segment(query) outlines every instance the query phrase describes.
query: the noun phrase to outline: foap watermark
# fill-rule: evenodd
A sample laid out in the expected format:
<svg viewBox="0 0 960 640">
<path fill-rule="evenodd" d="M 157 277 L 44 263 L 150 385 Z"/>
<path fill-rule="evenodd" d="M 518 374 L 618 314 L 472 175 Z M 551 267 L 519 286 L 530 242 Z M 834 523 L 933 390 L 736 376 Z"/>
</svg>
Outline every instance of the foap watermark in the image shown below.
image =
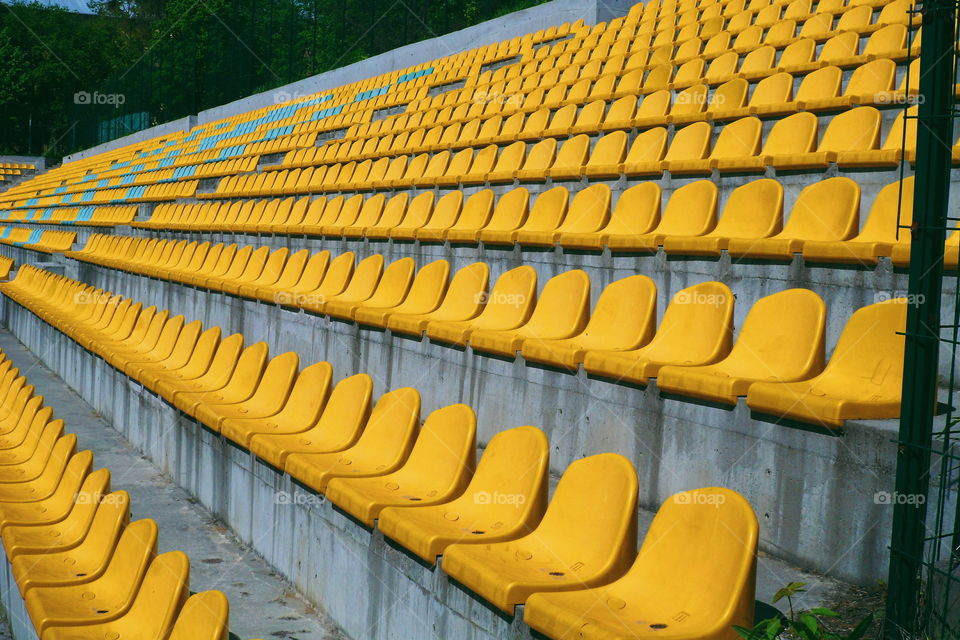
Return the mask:
<svg viewBox="0 0 960 640">
<path fill-rule="evenodd" d="M 279 491 L 274 494 L 274 504 L 279 505 L 314 506 L 321 504 L 324 499 L 322 496 L 304 492 L 297 492 L 291 493 L 284 491 Z"/>
<path fill-rule="evenodd" d="M 904 292 L 877 291 L 874 295 L 874 303 L 889 302 L 902 304 L 912 306 L 919 306 L 925 302 L 925 296 L 922 294 L 911 294 Z"/>
<path fill-rule="evenodd" d="M 326 296 L 321 294 L 302 294 L 287 292 L 278 292 L 273 295 L 274 304 L 286 306 L 302 306 L 308 304 L 323 304 L 326 300 Z"/>
<path fill-rule="evenodd" d="M 296 92 L 292 93 L 284 90 L 273 92 L 272 99 L 274 104 L 281 104 L 289 102 L 302 100 L 310 96 L 311 94 Z"/>
<path fill-rule="evenodd" d="M 125 95 L 120 93 L 102 93 L 95 91 L 91 93 L 86 91 L 79 91 L 74 94 L 73 98 L 76 105 L 110 105 L 115 107 L 119 107 L 125 103 L 126 99 Z"/>
<path fill-rule="evenodd" d="M 108 302 L 111 298 L 110 294 L 102 293 L 95 293 L 87 291 L 83 291 L 73 294 L 73 303 L 79 305 L 94 304 L 100 304 Z"/>
<path fill-rule="evenodd" d="M 527 295 L 516 293 L 503 293 L 495 291 L 493 292 L 483 292 L 475 294 L 473 303 L 485 305 L 492 304 L 513 306 L 514 308 L 518 308 L 527 302 Z"/>
<path fill-rule="evenodd" d="M 110 505 L 117 505 L 125 503 L 127 499 L 124 494 L 120 493 L 98 494 L 93 494 L 86 492 L 79 492 L 74 495 L 74 504 L 79 505 L 101 504 Z"/>
<path fill-rule="evenodd" d="M 897 492 L 878 491 L 874 495 L 874 504 L 881 505 L 912 505 L 917 506 L 925 504 L 926 500 L 926 496 L 922 494 L 904 494 Z"/>
<path fill-rule="evenodd" d="M 873 101 L 875 104 L 888 105 L 906 105 L 911 106 L 924 104 L 926 97 L 922 94 L 913 94 L 896 92 L 894 93 L 878 93 L 873 96 Z"/>
<path fill-rule="evenodd" d="M 677 494 L 673 497 L 673 501 L 677 504 L 684 505 L 702 505 L 719 506 L 724 504 L 726 500 L 726 496 L 722 494 L 712 493 L 707 493 L 694 491 L 690 491 Z"/>
<path fill-rule="evenodd" d="M 475 504 L 480 505 L 511 505 L 518 508 L 527 502 L 525 494 L 503 493 L 496 491 L 492 492 L 482 491 L 474 493 L 473 499 Z"/>
<path fill-rule="evenodd" d="M 720 293 L 707 293 L 696 291 L 681 291 L 672 299 L 672 304 L 691 304 L 706 305 L 718 307 L 727 303 L 728 294 Z"/>
</svg>

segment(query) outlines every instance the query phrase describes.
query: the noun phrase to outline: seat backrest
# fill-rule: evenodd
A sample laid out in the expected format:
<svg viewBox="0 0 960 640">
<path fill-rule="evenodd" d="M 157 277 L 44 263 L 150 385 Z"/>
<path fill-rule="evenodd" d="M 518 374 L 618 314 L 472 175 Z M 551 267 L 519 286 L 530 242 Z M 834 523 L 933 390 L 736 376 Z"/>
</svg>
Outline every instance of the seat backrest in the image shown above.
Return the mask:
<svg viewBox="0 0 960 640">
<path fill-rule="evenodd" d="M 565 187 L 557 186 L 538 195 L 536 200 L 522 229 L 533 231 L 552 231 L 558 227 L 566 214 L 569 200 L 569 192 Z"/>
<path fill-rule="evenodd" d="M 659 234 L 688 236 L 704 234 L 715 226 L 717 218 L 718 191 L 716 185 L 709 180 L 699 180 L 687 184 L 675 190 L 671 195 L 664 210 L 660 223 L 655 231 Z"/>
<path fill-rule="evenodd" d="M 846 177 L 833 177 L 809 185 L 802 190 L 797 199 L 782 232 L 778 237 L 808 240 L 842 240 L 849 239 L 859 227 L 860 189 L 856 182 Z"/>
<path fill-rule="evenodd" d="M 738 109 L 744 106 L 749 87 L 749 83 L 744 78 L 735 78 L 722 84 L 713 91 L 708 108 L 709 111 L 720 111 Z"/>
<path fill-rule="evenodd" d="M 817 117 L 811 112 L 798 112 L 776 122 L 770 131 L 764 144 L 761 155 L 766 156 L 804 153 L 813 151 L 816 146 L 819 122 Z"/>
<path fill-rule="evenodd" d="M 625 165 L 645 164 L 662 160 L 666 151 L 667 141 L 667 127 L 657 127 L 639 133 L 631 146 L 625 161 Z"/>
<path fill-rule="evenodd" d="M 768 237 L 777 233 L 782 229 L 784 194 L 783 186 L 776 180 L 764 178 L 740 186 L 733 190 L 724 206 L 722 214 L 714 232 L 717 235 L 726 237 L 755 238 Z"/>
<path fill-rule="evenodd" d="M 865 106 L 856 108 L 840 113 L 832 118 L 818 146 L 818 151 L 831 151 L 836 152 L 874 149 L 878 148 L 881 119 L 881 113 L 874 107 Z"/>
<path fill-rule="evenodd" d="M 228 640 L 228 630 L 229 603 L 225 595 L 220 591 L 211 590 L 197 593 L 189 597 L 183 605 L 170 634 L 168 640 Z"/>
<path fill-rule="evenodd" d="M 670 114 L 674 116 L 684 116 L 702 113 L 705 109 L 708 101 L 708 89 L 706 84 L 698 84 L 687 88 L 677 94 L 676 98 L 670 110 Z"/>
<path fill-rule="evenodd" d="M 536 304 L 537 280 L 536 271 L 528 265 L 521 265 L 500 275 L 489 294 L 483 297 L 484 307 L 478 319 L 482 319 L 484 323 L 502 326 L 513 327 L 525 324 L 528 320 Z"/>
<path fill-rule="evenodd" d="M 638 106 L 636 112 L 636 118 L 650 118 L 665 117 L 671 105 L 671 93 L 666 90 L 661 90 L 645 95 Z"/>
<path fill-rule="evenodd" d="M 529 191 L 524 187 L 519 187 L 506 192 L 499 197 L 491 217 L 485 228 L 500 230 L 511 230 L 519 228 L 526 221 L 529 205 Z"/>
<path fill-rule="evenodd" d="M 580 332 L 585 326 L 588 320 L 590 299 L 590 279 L 584 271 L 577 269 L 561 273 L 548 280 L 539 296 L 526 328 L 533 339 L 539 336 L 572 335 Z"/>
<path fill-rule="evenodd" d="M 780 56 L 779 65 L 780 69 L 798 65 L 804 65 L 813 62 L 814 57 L 816 50 L 816 42 L 810 38 L 802 38 L 792 42 L 785 47 Z"/>
<path fill-rule="evenodd" d="M 656 329 L 656 309 L 657 287 L 651 279 L 642 275 L 633 275 L 613 282 L 605 287 L 599 297 L 582 335 L 589 337 L 603 337 L 607 349 L 634 349 L 648 343 L 653 336 Z"/>
<path fill-rule="evenodd" d="M 844 95 L 849 96 L 867 96 L 873 94 L 880 94 L 893 89 L 896 71 L 896 63 L 888 58 L 880 58 L 859 66 L 855 68 L 847 84 Z"/>
<path fill-rule="evenodd" d="M 875 390 L 877 394 L 886 397 L 900 397 L 903 372 L 904 335 L 906 325 L 907 299 L 896 298 L 860 308 L 848 319 L 824 371 L 824 375 L 855 379 L 859 385 Z"/>
<path fill-rule="evenodd" d="M 607 223 L 610 213 L 611 192 L 607 185 L 598 183 L 581 190 L 575 195 L 568 212 L 558 230 L 562 232 L 587 233 L 599 230 Z"/>
<path fill-rule="evenodd" d="M 915 151 L 918 131 L 917 118 L 919 107 L 915 105 L 907 108 L 906 112 L 900 111 L 894 120 L 885 140 L 882 148 L 886 150 L 894 150 L 903 149 L 911 151 Z"/>
<path fill-rule="evenodd" d="M 645 611 L 675 611 L 681 603 L 686 607 L 694 596 L 697 609 L 691 619 L 716 621 L 728 627 L 734 624 L 750 628 L 754 618 L 758 522 L 751 506 L 740 494 L 728 489 L 711 487 L 678 493 L 667 499 L 660 507 L 645 536 L 636 560 L 624 578 L 610 586 L 608 596 L 616 596 L 630 603 L 641 603 Z M 683 633 L 683 619 L 653 619 L 650 626 L 664 629 L 669 633 Z"/>
<path fill-rule="evenodd" d="M 596 572 L 610 571 L 619 566 L 626 568 L 634 560 L 637 530 L 636 512 L 638 481 L 634 467 L 629 460 L 619 454 L 605 453 L 575 460 L 567 467 L 559 481 L 539 527 L 533 535 L 550 547 L 553 553 L 566 561 L 568 565 L 587 564 Z"/>
<path fill-rule="evenodd" d="M 732 344 L 734 301 L 734 295 L 728 286 L 719 282 L 704 282 L 681 290 L 675 294 L 666 308 L 655 335 L 645 350 L 645 356 L 675 363 L 709 363 L 720 359 L 728 353 Z"/>
<path fill-rule="evenodd" d="M 900 181 L 896 181 L 881 188 L 875 199 L 862 229 L 856 239 L 862 241 L 898 242 L 905 243 L 910 241 L 910 228 L 898 228 L 898 224 L 907 227 L 912 224 L 913 218 L 914 188 L 914 176 L 909 176 Z"/>
<path fill-rule="evenodd" d="M 710 154 L 711 158 L 734 158 L 755 156 L 759 153 L 762 128 L 762 123 L 758 117 L 745 117 L 728 124 L 722 129 Z"/>
</svg>

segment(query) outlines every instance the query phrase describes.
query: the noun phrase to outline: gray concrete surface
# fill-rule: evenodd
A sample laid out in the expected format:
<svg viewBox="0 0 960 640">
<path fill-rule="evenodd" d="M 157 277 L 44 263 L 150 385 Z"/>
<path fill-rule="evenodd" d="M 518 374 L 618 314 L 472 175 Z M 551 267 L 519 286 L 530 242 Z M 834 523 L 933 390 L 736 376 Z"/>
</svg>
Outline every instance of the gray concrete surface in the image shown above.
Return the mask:
<svg viewBox="0 0 960 640">
<path fill-rule="evenodd" d="M 191 591 L 218 589 L 225 592 L 231 603 L 230 628 L 240 639 L 263 638 L 284 638 L 300 640 L 338 639 L 343 638 L 329 618 L 301 597 L 290 584 L 192 497 L 138 451 L 72 390 L 8 332 L 0 329 L 0 347 L 44 397 L 46 404 L 54 408 L 54 417 L 63 419 L 67 431 L 78 434 L 78 449 L 90 449 L 95 453 L 94 468 L 110 468 L 113 490 L 123 489 L 131 493 L 132 519 L 151 518 L 158 522 L 160 552 L 181 548 L 191 559 Z"/>
<path fill-rule="evenodd" d="M 4 301 L 4 320 L 51 366 L 136 447 L 264 557 L 281 574 L 289 578 L 308 600 L 323 607 L 351 638 L 370 640 L 391 638 L 445 640 L 452 638 L 532 640 L 532 634 L 522 622 L 522 610 L 512 617 L 497 613 L 478 597 L 452 582 L 439 570 L 425 565 L 386 541 L 378 531 L 373 532 L 333 508 L 327 501 L 295 484 L 289 476 L 274 469 L 186 417 L 18 305 Z M 819 606 L 835 599 L 846 590 L 845 584 L 797 568 L 761 552 L 758 571 L 758 600 L 769 602 L 774 592 L 791 580 L 807 582 L 810 588 L 798 604 L 803 607 Z M 649 525 L 653 513 L 640 511 L 640 537 Z M 6 349 L 9 336 L 0 335 L 0 346 Z M 767 526 L 760 511 L 761 527 Z"/>
</svg>

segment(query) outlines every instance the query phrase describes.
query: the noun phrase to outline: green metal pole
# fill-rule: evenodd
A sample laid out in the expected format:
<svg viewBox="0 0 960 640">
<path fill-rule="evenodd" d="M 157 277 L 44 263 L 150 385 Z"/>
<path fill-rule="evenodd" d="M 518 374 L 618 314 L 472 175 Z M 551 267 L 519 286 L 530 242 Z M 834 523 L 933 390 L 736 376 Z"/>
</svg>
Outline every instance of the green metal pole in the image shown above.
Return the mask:
<svg viewBox="0 0 960 640">
<path fill-rule="evenodd" d="M 941 293 L 949 192 L 952 133 L 952 111 L 956 9 L 955 0 L 926 0 L 922 3 L 924 28 L 920 58 L 920 95 L 914 209 L 909 277 L 910 304 L 907 314 L 902 401 L 896 479 L 897 496 L 924 496 L 923 500 L 894 500 L 885 632 L 887 638 L 901 638 L 903 633 L 916 634 L 924 625 L 918 605 L 920 598 L 920 576 L 923 560 L 925 532 L 925 499 L 928 494 L 933 422 L 936 406 Z"/>
</svg>

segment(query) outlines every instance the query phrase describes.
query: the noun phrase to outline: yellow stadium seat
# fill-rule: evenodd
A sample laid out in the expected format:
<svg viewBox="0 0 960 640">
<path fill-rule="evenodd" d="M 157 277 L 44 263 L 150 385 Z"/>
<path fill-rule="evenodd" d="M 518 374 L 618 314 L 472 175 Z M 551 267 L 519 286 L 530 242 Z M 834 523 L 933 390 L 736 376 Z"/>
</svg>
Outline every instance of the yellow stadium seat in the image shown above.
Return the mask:
<svg viewBox="0 0 960 640">
<path fill-rule="evenodd" d="M 663 239 L 663 249 L 669 255 L 702 255 L 719 256 L 722 250 L 727 248 L 730 238 L 766 238 L 778 233 L 782 228 L 784 190 L 780 183 L 771 179 L 761 179 L 740 186 L 733 190 L 724 206 L 723 212 L 715 228 L 702 236 L 668 236 Z"/>
<path fill-rule="evenodd" d="M 365 478 L 385 475 L 399 469 L 407 458 L 413 445 L 419 424 L 420 408 L 420 397 L 417 391 L 409 387 L 391 391 L 380 398 L 357 441 L 350 447 L 336 452 L 324 453 L 305 453 L 297 451 L 288 454 L 283 466 L 284 470 L 307 487 L 320 493 L 325 493 L 329 481 L 336 477 Z"/>
<path fill-rule="evenodd" d="M 583 367 L 587 372 L 619 381 L 625 381 L 644 386 L 650 377 L 655 377 L 662 366 L 673 364 L 687 366 L 710 364 L 728 355 L 732 343 L 734 296 L 727 286 L 718 282 L 706 282 L 684 289 L 677 293 L 667 307 L 656 333 L 649 343 L 637 349 L 625 351 L 591 350 L 584 356 Z"/>
<path fill-rule="evenodd" d="M 387 326 L 391 331 L 418 336 L 422 335 L 429 323 L 435 320 L 441 322 L 463 322 L 475 318 L 481 311 L 487 298 L 487 290 L 489 278 L 489 266 L 482 262 L 476 262 L 459 269 L 452 279 L 440 304 L 435 310 L 416 313 L 412 312 L 392 313 L 387 319 Z"/>
<path fill-rule="evenodd" d="M 158 556 L 151 563 L 127 612 L 111 621 L 91 624 L 82 626 L 72 623 L 50 627 L 44 635 L 45 640 L 99 640 L 103 638 L 119 638 L 137 635 L 152 637 L 166 636 L 189 593 L 189 558 L 181 551 L 172 551 Z"/>
<path fill-rule="evenodd" d="M 536 592 L 527 599 L 523 620 L 534 629 L 552 638 L 582 638 L 586 640 L 612 640 L 616 638 L 656 638 L 668 634 L 678 638 L 698 638 L 709 640 L 728 638 L 734 625 L 752 629 L 754 618 L 758 524 L 750 504 L 736 492 L 721 488 L 704 488 L 672 495 L 661 506 L 646 535 L 636 560 L 624 576 L 604 586 L 558 593 Z"/>
<path fill-rule="evenodd" d="M 499 197 L 493 210 L 488 212 L 487 208 L 477 208 L 474 212 L 476 216 L 468 216 L 466 212 L 455 225 L 448 230 L 446 236 L 451 243 L 458 243 L 471 244 L 479 241 L 483 230 L 488 229 L 492 231 L 511 231 L 517 228 L 525 221 L 528 210 L 529 198 L 529 192 L 526 188 L 520 187 L 505 193 Z M 485 220 L 480 219 L 485 215 L 489 215 Z"/>
<path fill-rule="evenodd" d="M 902 297 L 860 308 L 849 319 L 823 372 L 809 380 L 798 382 L 765 382 L 752 385 L 747 395 L 747 404 L 754 411 L 834 428 L 843 426 L 845 419 L 890 419 L 899 417 L 903 366 L 903 347 L 908 301 Z"/>
<path fill-rule="evenodd" d="M 582 331 L 586 325 L 589 313 L 590 287 L 589 277 L 581 270 L 572 270 L 560 274 L 547 281 L 527 321 L 520 326 L 499 328 L 495 325 L 479 326 L 483 315 L 477 320 L 469 337 L 470 346 L 476 351 L 489 352 L 513 358 L 525 342 L 568 338 Z"/>
<path fill-rule="evenodd" d="M 532 593 L 564 591 L 601 585 L 623 574 L 634 557 L 637 531 L 636 508 L 638 485 L 635 469 L 627 459 L 616 454 L 601 454 L 573 461 L 563 474 L 542 520 L 534 532 L 518 539 L 481 545 L 457 543 L 447 547 L 443 557 L 443 571 L 507 614 L 512 614 L 515 605 L 524 603 Z"/>
<path fill-rule="evenodd" d="M 476 417 L 472 409 L 461 403 L 436 410 L 428 416 L 406 461 L 400 468 L 392 473 L 374 478 L 360 478 L 342 477 L 332 479 L 327 485 L 326 496 L 333 503 L 371 528 L 385 507 L 409 507 L 439 504 L 459 496 L 467 486 L 475 466 L 476 436 Z"/>
<path fill-rule="evenodd" d="M 835 177 L 810 184 L 801 191 L 781 232 L 769 238 L 761 239 L 745 239 L 731 238 L 728 244 L 728 250 L 731 256 L 788 260 L 801 251 L 806 241 L 840 241 L 850 239 L 859 227 L 860 189 L 857 183 L 846 177 Z"/>
<path fill-rule="evenodd" d="M 524 325 L 529 320 L 535 306 L 536 284 L 537 278 L 535 270 L 531 266 L 523 265 L 506 272 L 500 276 L 489 294 L 477 297 L 473 301 L 472 307 L 461 302 L 458 307 L 465 307 L 476 315 L 463 320 L 445 320 L 438 311 L 432 315 L 426 327 L 426 333 L 431 339 L 464 346 L 472 333 L 477 330 L 496 330 L 501 331 L 515 329 Z M 482 305 L 482 310 L 478 315 L 474 310 L 477 305 Z"/>
<path fill-rule="evenodd" d="M 759 299 L 751 308 L 744 321 L 738 337 L 727 357 L 713 364 L 687 367 L 679 366 L 663 366 L 658 373 L 657 383 L 658 389 L 725 404 L 736 404 L 738 396 L 746 395 L 749 387 L 755 382 L 772 380 L 786 382 L 808 379 L 823 369 L 826 306 L 817 294 L 807 289 L 791 289 Z"/>
<path fill-rule="evenodd" d="M 113 540 L 102 540 L 101 544 L 108 547 L 99 549 L 100 566 L 90 566 L 89 561 L 83 565 L 75 564 L 70 571 L 64 572 L 62 562 L 58 569 L 62 579 L 49 586 L 35 586 L 24 594 L 25 606 L 31 620 L 41 636 L 50 628 L 57 626 L 87 626 L 117 619 L 129 610 L 146 572 L 156 553 L 157 525 L 151 520 L 143 520 L 127 525 L 113 549 Z M 77 560 L 87 559 L 78 555 Z M 85 571 L 77 571 L 81 566 Z"/>
<path fill-rule="evenodd" d="M 462 495 L 445 503 L 428 506 L 411 505 L 402 507 L 386 507 L 379 514 L 378 529 L 386 535 L 431 564 L 449 545 L 457 543 L 489 544 L 528 535 L 541 519 L 547 502 L 549 447 L 545 434 L 537 427 L 525 426 L 498 432 L 490 439 L 477 466 L 476 471 Z"/>
<path fill-rule="evenodd" d="M 716 185 L 708 180 L 698 180 L 676 189 L 670 197 L 657 226 L 649 232 L 642 234 L 609 234 L 606 239 L 606 244 L 614 251 L 656 251 L 667 237 L 680 236 L 700 236 L 711 230 L 716 225 L 718 193 Z"/>
<path fill-rule="evenodd" d="M 875 265 L 880 257 L 890 257 L 896 244 L 909 244 L 911 236 L 910 227 L 913 221 L 914 177 L 910 176 L 902 180 L 886 185 L 880 190 L 860 233 L 852 239 L 843 241 L 806 241 L 803 246 L 803 256 L 805 261 L 816 262 Z"/>
<path fill-rule="evenodd" d="M 523 342 L 521 354 L 526 360 L 544 363 L 573 370 L 577 369 L 587 351 L 592 350 L 624 351 L 637 349 L 650 341 L 655 331 L 656 319 L 656 286 L 648 277 L 637 275 L 613 282 L 604 289 L 584 330 L 575 336 L 555 339 L 528 339 Z"/>
<path fill-rule="evenodd" d="M 210 590 L 191 595 L 183 605 L 172 628 L 168 640 L 227 640 L 228 629 L 229 604 L 225 595 L 220 591 Z"/>
</svg>

